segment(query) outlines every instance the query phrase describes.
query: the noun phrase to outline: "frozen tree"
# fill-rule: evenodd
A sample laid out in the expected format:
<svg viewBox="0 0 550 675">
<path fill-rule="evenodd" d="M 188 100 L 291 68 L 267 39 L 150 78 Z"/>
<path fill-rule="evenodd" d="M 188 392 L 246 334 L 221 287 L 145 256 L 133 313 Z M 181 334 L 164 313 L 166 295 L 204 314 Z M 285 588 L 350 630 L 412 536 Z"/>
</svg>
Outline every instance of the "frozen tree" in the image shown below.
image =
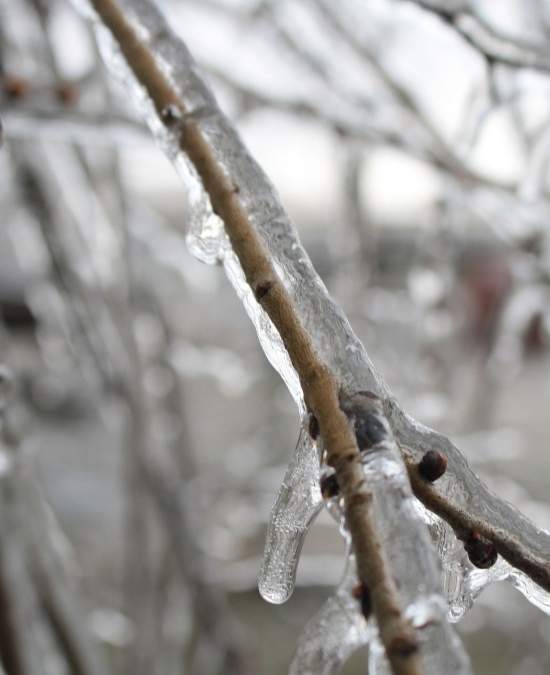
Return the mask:
<svg viewBox="0 0 550 675">
<path fill-rule="evenodd" d="M 75 0 L 76 8 L 94 31 L 96 45 L 109 73 L 137 105 L 141 118 L 176 168 L 187 195 L 188 248 L 200 261 L 221 266 L 251 319 L 263 351 L 295 400 L 301 424 L 297 445 L 272 510 L 259 577 L 259 592 L 269 603 L 284 603 L 293 591 L 303 541 L 312 522 L 324 507 L 334 518 L 346 545 L 346 570 L 333 595 L 305 627 L 290 668 L 291 674 L 337 673 L 354 650 L 369 644 L 369 674 L 472 673 L 469 659 L 454 627 L 487 584 L 506 579 L 546 614 L 550 607 L 550 536 L 485 486 L 450 439 L 416 422 L 400 405 L 313 267 L 274 188 L 221 109 L 189 51 L 151 0 Z M 289 97 L 250 83 L 212 63 L 208 73 L 232 98 L 240 116 L 259 108 L 274 108 L 316 120 L 336 133 L 343 148 L 343 183 L 357 294 L 375 273 L 380 242 L 365 223 L 360 184 L 363 154 L 379 144 L 393 147 L 433 167 L 445 187 L 439 210 L 450 230 L 465 208 L 474 220 L 496 226 L 511 247 L 534 254 L 528 269 L 530 293 L 538 296 L 521 322 L 515 321 L 509 267 L 496 255 L 488 276 L 488 258 L 465 257 L 462 272 L 471 310 L 467 322 L 488 372 L 476 408 L 493 395 L 497 383 L 489 368 L 512 343 L 532 351 L 546 342 L 548 124 L 533 131 L 516 101 L 529 74 L 544 91 L 550 56 L 546 47 L 549 18 L 542 2 L 530 2 L 530 13 L 511 1 L 507 11 L 523 23 L 521 32 L 499 23 L 487 3 L 380 0 L 368 8 L 355 1 L 221 3 L 209 1 L 203 5 L 231 22 L 249 22 L 267 35 L 310 78 Z M 41 285 L 57 314 L 43 319 L 60 326 L 100 388 L 115 399 L 126 422 L 126 469 L 130 568 L 127 610 L 142 637 L 122 667 L 130 672 L 162 672 L 155 656 L 158 605 L 166 607 L 175 566 L 194 618 L 189 634 L 181 639 L 184 672 L 255 672 L 250 650 L 223 597 L 210 585 L 204 553 L 197 541 L 192 483 L 198 473 L 185 426 L 178 418 L 183 395 L 171 353 L 175 337 L 163 297 L 142 278 L 129 256 L 135 216 L 125 194 L 113 146 L 148 132 L 125 111 L 112 113 L 112 94 L 97 60 L 89 77 L 100 91 L 106 109 L 83 112 L 70 109 L 77 84 L 64 81 L 49 37 L 49 5 L 35 0 L 20 15 L 42 39 L 39 53 L 45 61 L 58 108 L 46 108 L 25 80 L 5 77 L 2 116 L 12 140 L 9 153 L 14 180 L 42 250 Z M 465 49 L 481 82 L 470 94 L 454 143 L 435 121 L 426 104 L 394 68 L 381 40 L 399 44 L 412 25 L 423 35 Z M 49 542 L 38 547 L 36 581 L 11 580 L 21 548 L 8 508 L 1 532 L 4 553 L 0 594 L 7 583 L 19 621 L 41 587 L 48 596 L 36 618 L 37 631 L 57 638 L 66 661 L 75 672 L 106 672 L 85 632 L 81 636 L 72 602 L 52 571 Z M 472 156 L 485 121 L 496 108 L 507 106 L 526 157 L 524 174 L 514 183 L 477 165 Z M 25 655 L 16 620 L 8 649 L 0 651 L 7 673 L 34 673 L 33 650 Z M 82 144 L 105 142 L 112 194 L 102 188 Z M 0 475 L 7 502 L 12 490 L 35 495 L 24 508 L 43 514 L 43 498 L 8 472 Z M 69 140 L 57 157 L 25 139 L 34 134 Z M 21 45 L 11 45 L 4 8 L 3 41 L 7 59 L 24 55 Z M 61 172 L 70 166 L 75 187 L 63 195 Z M 411 282 L 425 301 L 427 275 Z M 344 51 L 339 61 L 330 58 L 334 42 Z M 144 215 L 142 231 L 151 232 L 155 221 Z M 46 637 L 36 642 L 46 652 L 53 650 Z M 98 232 L 89 232 L 89 208 Z M 151 523 L 162 523 L 160 542 Z M 111 223 L 113 203 L 120 228 Z"/>
</svg>

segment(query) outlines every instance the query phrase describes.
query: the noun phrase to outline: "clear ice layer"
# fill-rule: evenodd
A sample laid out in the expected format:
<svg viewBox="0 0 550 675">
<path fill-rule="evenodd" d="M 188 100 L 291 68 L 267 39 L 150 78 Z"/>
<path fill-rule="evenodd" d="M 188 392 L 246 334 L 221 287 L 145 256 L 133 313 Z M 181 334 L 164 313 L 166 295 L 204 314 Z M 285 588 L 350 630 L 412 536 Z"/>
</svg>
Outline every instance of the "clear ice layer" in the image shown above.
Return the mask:
<svg viewBox="0 0 550 675">
<path fill-rule="evenodd" d="M 289 388 L 303 419 L 305 412 L 300 384 L 276 329 L 253 297 L 219 218 L 215 215 L 198 176 L 179 146 L 178 124 L 186 124 L 186 114 L 200 130 L 228 179 L 239 189 L 239 198 L 251 223 L 270 254 L 274 266 L 294 302 L 295 308 L 320 357 L 325 361 L 346 391 L 372 390 L 387 401 L 386 413 L 398 443 L 420 458 L 427 449 L 437 449 L 448 455 L 449 467 L 440 483 L 447 496 L 459 507 L 486 517 L 540 557 L 550 560 L 550 534 L 535 527 L 512 506 L 490 493 L 468 466 L 463 456 L 446 438 L 414 422 L 400 411 L 339 307 L 332 300 L 313 267 L 269 180 L 245 149 L 232 126 L 218 108 L 186 47 L 173 35 L 154 6 L 146 0 L 120 0 L 120 5 L 184 104 L 186 113 L 172 130 L 167 130 L 143 87 L 134 78 L 107 29 L 97 24 L 98 42 L 107 65 L 133 95 L 152 132 L 183 178 L 187 193 L 190 250 L 202 261 L 222 264 L 254 324 L 264 351 Z M 374 515 L 395 576 L 398 580 L 405 611 L 412 618 L 430 613 L 433 619 L 420 629 L 429 672 L 456 674 L 470 672 L 466 656 L 450 625 L 445 620 L 445 605 L 441 603 L 441 570 L 424 523 L 411 494 L 406 471 L 396 446 L 375 451 L 365 464 L 365 473 L 374 496 Z M 290 595 L 301 545 L 307 528 L 318 508 L 316 482 L 311 470 L 315 453 L 303 431 L 294 456 L 272 513 L 260 583 L 264 597 L 280 603 Z M 439 556 L 444 569 L 444 582 L 452 618 L 458 619 L 488 581 L 507 578 L 533 603 L 548 613 L 550 605 L 548 594 L 501 560 L 492 571 L 473 571 L 457 548 L 456 542 L 442 527 L 438 541 Z M 87 17 L 94 14 L 86 0 L 77 0 Z M 371 648 L 371 661 L 377 658 L 376 640 Z M 382 663 L 374 673 L 384 672 Z"/>
</svg>

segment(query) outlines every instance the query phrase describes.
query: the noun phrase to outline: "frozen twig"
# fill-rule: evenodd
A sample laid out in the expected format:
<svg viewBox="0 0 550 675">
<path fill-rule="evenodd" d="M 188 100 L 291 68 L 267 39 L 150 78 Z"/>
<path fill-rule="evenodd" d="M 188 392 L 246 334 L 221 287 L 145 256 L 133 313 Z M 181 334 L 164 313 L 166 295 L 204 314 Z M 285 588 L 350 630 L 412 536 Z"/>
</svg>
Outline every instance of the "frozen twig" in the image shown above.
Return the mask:
<svg viewBox="0 0 550 675">
<path fill-rule="evenodd" d="M 543 556 L 540 552 L 530 549 L 507 530 L 491 521 L 484 513 L 480 514 L 463 508 L 455 504 L 440 490 L 421 476 L 418 469 L 418 462 L 411 457 L 406 455 L 406 463 L 413 490 L 416 496 L 424 505 L 428 509 L 447 522 L 454 530 L 458 538 L 463 540 L 470 532 L 477 532 L 493 543 L 497 551 L 509 564 L 523 572 L 545 590 L 550 592 L 550 562 L 547 556 Z"/>
<path fill-rule="evenodd" d="M 274 269 L 272 256 L 260 233 L 264 226 L 274 226 L 271 220 L 258 223 L 257 200 L 253 185 L 246 185 L 243 172 L 262 189 L 266 180 L 217 109 L 215 103 L 195 74 L 191 60 L 182 44 L 174 38 L 152 5 L 146 1 L 124 4 L 125 11 L 112 0 L 94 0 L 90 3 L 113 37 L 116 45 L 157 115 L 157 119 L 177 140 L 177 152 L 183 151 L 189 158 L 210 198 L 213 210 L 224 221 L 227 234 L 253 294 L 276 328 L 300 380 L 306 404 L 318 419 L 329 462 L 335 466 L 345 501 L 347 521 L 355 549 L 360 579 L 372 590 L 374 612 L 389 659 L 395 674 L 410 674 L 422 672 L 414 631 L 403 613 L 395 582 L 378 526 L 373 519 L 370 506 L 371 496 L 365 486 L 363 468 L 356 440 L 348 418 L 340 406 L 339 393 L 353 384 L 327 360 L 327 345 L 321 350 L 310 335 L 308 316 L 300 314 L 287 287 Z M 348 329 L 344 319 L 328 298 L 296 241 L 293 248 L 306 265 L 304 283 L 313 283 L 320 289 L 315 312 L 335 330 L 339 322 L 345 334 Z M 437 647 L 442 654 L 449 653 L 450 672 L 470 672 L 454 640 L 443 640 Z M 211 130 L 226 144 L 230 159 L 241 162 L 234 173 L 223 164 L 223 158 L 205 134 L 202 123 L 215 126 Z M 425 542 L 422 525 L 409 523 L 406 538 Z M 394 493 L 397 505 L 411 493 L 405 477 Z M 168 55 L 182 80 L 174 82 L 168 74 L 164 54 Z M 395 447 L 391 445 L 387 450 L 396 460 L 396 471 L 402 476 L 404 470 Z M 284 220 L 277 225 L 292 241 L 294 234 Z M 436 564 L 430 547 L 422 545 L 419 560 L 426 555 Z M 358 352 L 362 352 L 352 333 L 345 341 Z M 207 106 L 195 109 L 189 100 L 204 100 Z M 340 363 L 352 360 L 342 354 L 337 355 Z M 413 579 L 400 579 L 403 585 L 411 586 Z M 136 30 L 129 17 L 137 20 L 140 30 Z M 285 218 L 277 203 L 273 208 Z"/>
</svg>

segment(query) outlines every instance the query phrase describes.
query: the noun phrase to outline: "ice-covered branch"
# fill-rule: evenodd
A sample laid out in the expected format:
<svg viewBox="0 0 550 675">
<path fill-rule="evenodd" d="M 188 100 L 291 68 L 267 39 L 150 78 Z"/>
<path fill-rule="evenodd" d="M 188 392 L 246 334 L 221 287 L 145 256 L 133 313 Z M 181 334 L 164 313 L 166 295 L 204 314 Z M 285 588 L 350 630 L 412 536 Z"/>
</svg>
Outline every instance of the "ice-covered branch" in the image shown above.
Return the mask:
<svg viewBox="0 0 550 675">
<path fill-rule="evenodd" d="M 90 3 L 107 29 L 98 27 L 106 59 L 137 95 L 154 132 L 191 183 L 194 212 L 206 216 L 194 234 L 195 245 L 203 259 L 221 260 L 259 330 L 260 339 L 272 361 L 288 383 L 303 412 L 302 390 L 306 406 L 313 412 L 319 424 L 329 463 L 335 466 L 345 503 L 346 515 L 358 563 L 359 578 L 372 592 L 374 613 L 394 673 L 421 673 L 416 637 L 407 617 L 416 605 L 428 602 L 426 583 L 420 583 L 427 569 L 437 570 L 436 559 L 420 520 L 399 518 L 403 507 L 412 497 L 401 457 L 389 434 L 382 454 L 392 467 L 389 475 L 373 470 L 372 482 L 378 484 L 380 502 L 372 509 L 373 496 L 366 485 L 365 471 L 350 421 L 340 406 L 339 393 L 351 398 L 359 390 L 383 389 L 365 352 L 339 309 L 334 304 L 314 271 L 270 183 L 246 151 L 196 72 L 196 67 L 183 44 L 174 37 L 153 6 L 147 1 L 119 4 L 106 0 L 95 0 Z M 443 619 L 434 623 L 434 632 L 441 631 L 438 640 L 430 640 L 429 649 L 435 649 L 451 674 L 470 672 L 458 641 L 446 638 L 450 629 Z M 430 662 L 433 654 L 423 647 L 420 654 Z M 403 553 L 415 551 L 413 563 Z M 438 590 L 437 572 L 432 580 Z M 225 225 L 226 238 L 217 215 Z M 399 579 L 400 591 L 398 595 L 395 579 Z M 297 388 L 296 373 L 302 389 Z"/>
<path fill-rule="evenodd" d="M 406 462 L 408 471 L 414 493 L 427 509 L 436 514 L 450 525 L 459 539 L 464 540 L 474 532 L 478 533 L 494 544 L 497 552 L 511 565 L 524 573 L 550 594 L 550 561 L 543 551 L 529 548 L 511 532 L 495 519 L 491 519 L 485 511 L 479 512 L 464 508 L 458 505 L 442 491 L 438 489 L 420 475 L 418 462 L 408 456 Z"/>
<path fill-rule="evenodd" d="M 459 449 L 446 437 L 420 424 L 404 413 L 394 399 L 387 399 L 385 409 L 397 441 L 404 452 L 409 466 L 413 462 L 418 463 L 428 451 L 441 452 L 449 462 L 444 477 L 439 480 L 435 488 L 421 484 L 413 479 L 413 486 L 417 495 L 426 506 L 461 531 L 464 527 L 484 533 L 495 545 L 504 558 L 514 566 L 507 575 L 528 600 L 546 613 L 550 613 L 550 595 L 548 588 L 550 561 L 550 533 L 537 527 L 508 502 L 493 494 L 471 469 Z"/>
</svg>

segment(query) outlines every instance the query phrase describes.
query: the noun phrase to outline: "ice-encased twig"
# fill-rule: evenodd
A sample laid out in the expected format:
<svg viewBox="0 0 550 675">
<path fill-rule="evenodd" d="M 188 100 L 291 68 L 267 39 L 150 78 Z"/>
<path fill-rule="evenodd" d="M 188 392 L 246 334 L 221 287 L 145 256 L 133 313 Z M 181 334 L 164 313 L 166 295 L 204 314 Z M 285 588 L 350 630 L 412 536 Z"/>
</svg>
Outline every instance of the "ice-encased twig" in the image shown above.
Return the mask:
<svg viewBox="0 0 550 675">
<path fill-rule="evenodd" d="M 141 0 L 122 4 L 143 46 L 149 49 L 151 61 L 164 76 L 175 96 L 183 102 L 186 113 L 193 122 L 193 127 L 206 144 L 225 181 L 230 180 L 239 196 L 238 201 L 270 254 L 274 265 L 294 303 L 302 326 L 311 337 L 316 352 L 346 391 L 372 390 L 389 399 L 389 393 L 339 309 L 332 302 L 299 243 L 294 229 L 285 214 L 271 186 L 259 168 L 246 152 L 232 128 L 214 104 L 212 97 L 196 73 L 196 67 L 184 46 L 174 37 L 151 4 Z M 102 37 L 107 61 L 135 94 L 151 127 L 178 167 L 187 177 L 188 185 L 204 206 L 200 233 L 197 238 L 214 243 L 213 259 L 225 260 L 230 248 L 219 222 L 215 218 L 199 180 L 194 172 L 190 171 L 178 142 L 185 128 L 185 118 L 176 127 L 178 133 L 167 131 L 168 121 L 174 129 L 174 110 L 157 110 L 145 89 L 136 83 L 109 33 L 102 29 Z M 414 599 L 421 575 L 410 570 L 401 580 L 401 591 L 407 590 Z M 391 454 L 397 471 L 404 479 L 400 489 L 404 499 L 410 498 L 410 491 L 399 454 L 396 448 Z M 418 533 L 423 527 L 417 523 L 405 534 L 413 548 L 424 546 Z M 274 365 L 287 374 L 288 361 L 279 350 Z M 511 522 L 517 521 L 514 510 L 508 506 Z M 450 472 L 452 477 L 460 484 L 462 475 Z M 257 305 L 253 307 L 255 315 L 262 314 Z M 388 523 L 383 520 L 379 524 L 382 530 Z"/>
<path fill-rule="evenodd" d="M 483 484 L 479 484 L 480 494 L 473 490 L 480 481 L 470 469 L 459 452 L 448 439 L 420 426 L 399 414 L 395 426 L 397 439 L 402 430 L 400 446 L 405 449 L 410 477 L 415 494 L 430 510 L 449 523 L 458 534 L 473 530 L 479 532 L 494 543 L 498 552 L 507 562 L 499 561 L 498 572 L 489 569 L 487 580 L 481 584 L 481 570 L 474 571 L 477 581 L 470 587 L 466 574 L 464 578 L 465 587 L 457 593 L 465 604 L 463 608 L 455 607 L 452 612 L 460 614 L 470 607 L 475 597 L 486 583 L 497 579 L 507 579 L 533 604 L 550 615 L 550 547 L 548 543 L 549 532 L 538 529 L 511 506 L 491 494 Z M 470 493 L 462 485 L 444 476 L 435 487 L 422 480 L 417 471 L 416 462 L 429 449 L 445 452 L 450 466 L 458 466 L 463 480 L 472 486 Z M 468 562 L 457 563 L 457 559 L 467 560 L 462 545 L 457 544 L 455 534 L 446 532 L 441 536 L 450 540 L 445 546 L 441 556 L 444 567 L 449 566 L 471 568 Z M 415 436 L 412 444 L 409 438 L 411 424 L 422 436 Z M 507 521 L 511 511 L 515 517 L 513 529 Z M 525 538 L 531 542 L 530 546 L 525 546 Z M 518 537 L 519 531 L 524 537 Z"/>
<path fill-rule="evenodd" d="M 353 652 L 368 643 L 373 624 L 367 622 L 361 612 L 360 601 L 352 596 L 352 591 L 357 582 L 356 566 L 354 556 L 347 551 L 345 569 L 341 580 L 333 595 L 327 599 L 317 614 L 309 620 L 299 638 L 297 649 L 290 667 L 289 675 L 336 675 Z"/>
<path fill-rule="evenodd" d="M 185 115 L 190 116 L 201 144 L 207 143 L 212 159 L 222 171 L 220 179 L 231 183 L 250 227 L 255 228 L 267 250 L 287 292 L 292 297 L 301 327 L 297 327 L 293 318 L 288 320 L 301 339 L 305 330 L 309 338 L 300 344 L 309 345 L 310 339 L 318 360 L 327 364 L 332 375 L 346 390 L 371 389 L 375 379 L 372 365 L 365 369 L 366 355 L 341 312 L 330 300 L 322 283 L 316 275 L 270 184 L 242 146 L 238 137 L 216 107 L 211 96 L 194 72 L 195 67 L 185 48 L 173 39 L 162 20 L 148 3 L 140 2 L 124 6 L 131 18 L 137 19 L 136 34 L 131 31 L 111 3 L 101 3 L 103 18 L 111 18 L 118 27 L 117 38 L 130 40 L 123 45 L 127 57 L 134 47 L 144 62 L 152 66 L 152 71 L 162 73 L 166 80 L 161 86 L 165 101 L 181 100 L 181 109 L 171 102 L 163 108 L 159 100 L 149 101 L 147 91 L 140 87 L 130 75 L 109 34 L 103 33 L 103 44 L 109 61 L 132 88 L 143 105 L 151 125 L 178 165 L 185 165 L 185 158 L 180 149 L 180 141 L 185 131 Z M 233 261 L 233 270 L 239 267 L 223 234 L 221 223 L 216 221 L 200 181 L 196 180 L 193 185 L 192 201 L 202 212 L 201 229 L 205 224 L 209 257 Z M 328 418 L 320 418 L 321 427 L 335 424 L 332 441 L 339 437 L 344 442 L 340 454 L 348 447 L 349 429 L 344 425 L 341 411 L 329 422 Z M 277 347 L 276 367 L 289 379 L 288 358 L 284 349 Z M 411 598 L 415 598 L 418 576 L 424 572 L 420 570 L 402 580 L 404 586 L 408 584 Z M 416 668 L 400 670 L 399 659 L 405 664 L 412 655 L 411 651 L 394 655 L 396 672 L 418 672 Z M 251 294 L 243 282 L 245 304 L 258 317 L 258 305 L 246 302 Z M 397 448 L 392 448 L 396 462 L 407 486 L 406 476 Z M 425 527 L 418 521 L 404 536 L 415 540 L 416 529 Z M 246 256 L 249 264 L 253 264 L 245 242 L 241 239 L 240 254 Z M 389 571 L 379 568 L 378 583 L 389 581 Z M 376 530 L 371 524 L 368 537 L 362 539 L 364 545 L 368 547 Z M 448 643 L 442 638 L 437 648 L 443 653 L 448 652 Z M 165 133 L 163 123 L 176 127 L 178 133 Z M 400 621 L 398 609 L 391 621 L 397 631 Z M 381 520 L 376 522 L 381 531 L 392 524 Z M 449 662 L 465 661 L 459 655 L 450 657 Z M 428 544 L 425 555 L 432 556 L 435 567 L 435 557 Z M 140 40 L 150 49 L 149 54 L 138 46 Z M 391 596 L 386 593 L 379 593 L 380 602 Z M 233 243 L 242 235 L 232 232 Z M 187 169 L 187 184 L 194 174 Z M 463 670 L 449 668 L 448 672 L 468 672 Z M 358 359 L 357 369 L 349 367 Z M 384 606 L 375 601 L 375 610 Z M 395 594 L 395 588 L 393 584 L 388 593 Z M 391 603 L 394 613 L 397 606 L 392 599 Z M 351 483 L 346 494 L 352 496 Z M 377 616 L 379 620 L 385 618 L 381 611 Z M 360 532 L 356 518 L 355 533 Z M 327 404 L 333 412 L 333 401 Z M 364 375 L 359 381 L 355 373 Z M 377 560 L 383 566 L 383 557 Z"/>
<path fill-rule="evenodd" d="M 317 447 L 306 430 L 302 427 L 294 455 L 290 462 L 272 510 L 268 526 L 264 555 L 258 582 L 260 593 L 265 600 L 277 604 L 285 602 L 290 596 L 294 588 L 297 566 L 304 539 L 310 525 L 322 507 L 322 500 L 319 488 L 319 459 Z"/>
<path fill-rule="evenodd" d="M 407 476 L 403 474 L 401 458 L 396 444 L 391 434 L 381 434 L 381 440 L 362 454 L 362 460 L 365 488 L 370 496 L 374 522 L 383 522 L 385 526 L 380 533 L 380 542 L 389 559 L 393 578 L 399 581 L 400 596 L 405 608 L 405 615 L 415 628 L 426 673 L 470 673 L 468 660 L 455 633 L 447 621 L 447 604 L 442 596 L 441 573 L 439 562 L 433 552 L 428 530 L 424 524 L 415 499 L 409 492 L 410 488 Z M 371 399 L 357 395 L 348 405 L 355 416 L 364 415 L 364 420 L 373 414 L 384 425 L 385 420 L 380 406 Z M 416 588 L 402 580 L 416 579 Z M 446 644 L 446 649 L 439 649 L 442 643 Z M 410 532 L 415 532 L 415 539 L 410 537 Z"/>
</svg>

